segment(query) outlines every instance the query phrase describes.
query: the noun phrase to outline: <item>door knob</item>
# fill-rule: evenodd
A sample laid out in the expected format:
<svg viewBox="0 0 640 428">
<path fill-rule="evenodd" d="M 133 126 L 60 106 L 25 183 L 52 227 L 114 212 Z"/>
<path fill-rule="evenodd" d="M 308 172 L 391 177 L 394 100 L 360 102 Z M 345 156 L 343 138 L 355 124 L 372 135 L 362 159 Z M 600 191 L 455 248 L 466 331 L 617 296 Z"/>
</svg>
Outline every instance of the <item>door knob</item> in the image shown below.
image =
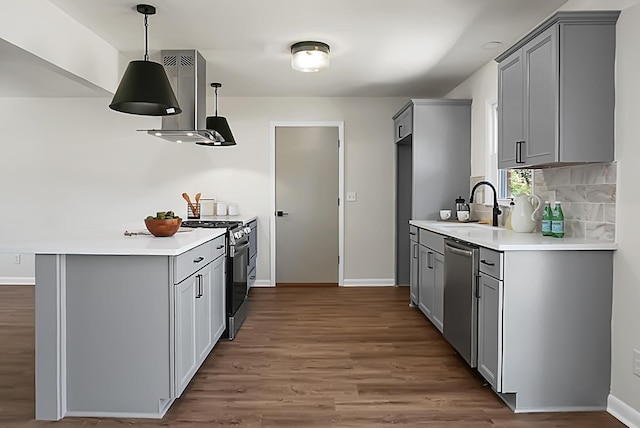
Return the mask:
<svg viewBox="0 0 640 428">
<path fill-rule="evenodd" d="M 276 215 L 279 217 L 286 216 L 290 214 L 288 212 L 280 211 L 276 211 Z"/>
</svg>

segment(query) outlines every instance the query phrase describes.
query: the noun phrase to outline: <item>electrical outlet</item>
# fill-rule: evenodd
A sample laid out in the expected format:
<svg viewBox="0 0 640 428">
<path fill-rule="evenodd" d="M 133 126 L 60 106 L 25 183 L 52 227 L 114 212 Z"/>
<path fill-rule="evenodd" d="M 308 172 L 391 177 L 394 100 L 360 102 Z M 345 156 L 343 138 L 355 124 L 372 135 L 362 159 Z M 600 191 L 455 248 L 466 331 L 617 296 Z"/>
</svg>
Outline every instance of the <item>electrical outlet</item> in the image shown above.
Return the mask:
<svg viewBox="0 0 640 428">
<path fill-rule="evenodd" d="M 14 257 L 14 264 L 21 264 L 21 255 L 19 254 L 15 254 Z"/>
<path fill-rule="evenodd" d="M 355 192 L 347 192 L 346 197 L 347 202 L 353 202 L 357 201 L 357 193 Z"/>
<path fill-rule="evenodd" d="M 636 376 L 640 376 L 640 351 L 634 349 L 633 354 L 633 372 Z"/>
</svg>

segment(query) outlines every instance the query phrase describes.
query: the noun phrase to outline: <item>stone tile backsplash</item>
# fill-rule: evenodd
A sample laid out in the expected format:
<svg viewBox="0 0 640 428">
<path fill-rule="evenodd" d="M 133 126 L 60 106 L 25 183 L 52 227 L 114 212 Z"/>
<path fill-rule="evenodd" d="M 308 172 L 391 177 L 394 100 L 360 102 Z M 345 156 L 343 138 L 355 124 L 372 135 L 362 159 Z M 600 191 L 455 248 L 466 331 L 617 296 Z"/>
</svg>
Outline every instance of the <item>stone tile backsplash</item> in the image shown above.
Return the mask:
<svg viewBox="0 0 640 428">
<path fill-rule="evenodd" d="M 604 164 L 593 164 L 534 170 L 534 193 L 539 196 L 542 202 L 548 200 L 552 202 L 556 200 L 561 202 L 565 218 L 565 237 L 585 237 L 592 239 L 610 242 L 615 242 L 617 164 L 613 162 Z M 475 220 L 486 220 L 491 219 L 491 207 L 474 203 L 472 205 L 471 218 Z M 470 177 L 470 188 L 485 177 Z M 499 224 L 503 227 L 507 209 L 504 214 L 499 220 Z M 537 215 L 540 219 L 541 210 Z M 541 230 L 538 224 L 537 231 Z"/>
<path fill-rule="evenodd" d="M 593 164 L 547 169 L 534 170 L 534 191 L 542 201 L 548 200 L 552 201 L 556 200 L 561 202 L 565 218 L 566 236 L 573 237 L 583 237 L 605 241 L 615 241 L 616 191 L 617 165 L 613 162 L 604 164 Z"/>
</svg>

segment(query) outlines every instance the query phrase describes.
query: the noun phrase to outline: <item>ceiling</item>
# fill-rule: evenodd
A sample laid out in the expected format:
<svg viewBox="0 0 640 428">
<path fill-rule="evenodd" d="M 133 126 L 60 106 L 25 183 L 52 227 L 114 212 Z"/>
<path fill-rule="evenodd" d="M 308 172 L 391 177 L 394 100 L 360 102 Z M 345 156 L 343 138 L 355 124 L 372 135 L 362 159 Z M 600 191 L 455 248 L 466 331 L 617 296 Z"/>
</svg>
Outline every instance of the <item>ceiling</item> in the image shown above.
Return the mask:
<svg viewBox="0 0 640 428">
<path fill-rule="evenodd" d="M 312 2 L 308 0 L 152 0 L 158 14 L 149 17 L 149 46 L 152 59 L 163 49 L 197 49 L 207 61 L 207 82 L 222 82 L 220 96 L 364 96 L 442 97 L 487 62 L 498 55 L 563 4 L 566 0 L 328 0 Z M 136 0 L 48 0 L 93 31 L 130 59 L 142 59 L 144 44 L 143 16 L 135 11 Z M 319 73 L 301 73 L 290 69 L 290 44 L 304 40 L 319 40 L 331 45 L 331 67 Z M 502 43 L 498 48 L 488 49 L 482 46 L 495 40 Z"/>
</svg>

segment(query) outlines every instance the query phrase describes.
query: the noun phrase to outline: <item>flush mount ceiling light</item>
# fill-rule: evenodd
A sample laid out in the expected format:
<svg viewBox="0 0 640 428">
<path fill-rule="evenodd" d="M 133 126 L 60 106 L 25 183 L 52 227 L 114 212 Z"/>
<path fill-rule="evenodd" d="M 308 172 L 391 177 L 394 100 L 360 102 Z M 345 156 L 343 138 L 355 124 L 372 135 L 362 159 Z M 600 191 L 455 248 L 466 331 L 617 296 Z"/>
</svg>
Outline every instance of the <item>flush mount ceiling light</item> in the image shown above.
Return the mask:
<svg viewBox="0 0 640 428">
<path fill-rule="evenodd" d="M 156 7 L 139 3 L 136 8 L 139 13 L 144 14 L 145 38 L 145 49 L 144 60 L 136 60 L 129 63 L 112 101 L 109 107 L 114 110 L 130 114 L 154 116 L 164 116 L 182 113 L 163 66 L 158 63 L 149 61 L 148 50 L 148 15 L 156 14 Z"/>
<path fill-rule="evenodd" d="M 226 118 L 218 115 L 218 101 L 217 103 L 218 89 L 223 85 L 220 83 L 211 83 L 211 87 L 213 87 L 215 92 L 215 116 L 210 116 L 206 118 L 206 129 L 213 133 L 215 138 L 210 142 L 195 142 L 199 145 L 218 146 L 229 146 L 236 145 L 236 143 Z"/>
<path fill-rule="evenodd" d="M 330 47 L 326 43 L 315 41 L 305 41 L 301 42 L 297 42 L 291 46 L 291 65 L 294 70 L 305 72 L 316 72 L 326 68 L 329 66 L 330 58 L 329 59 Z"/>
</svg>

